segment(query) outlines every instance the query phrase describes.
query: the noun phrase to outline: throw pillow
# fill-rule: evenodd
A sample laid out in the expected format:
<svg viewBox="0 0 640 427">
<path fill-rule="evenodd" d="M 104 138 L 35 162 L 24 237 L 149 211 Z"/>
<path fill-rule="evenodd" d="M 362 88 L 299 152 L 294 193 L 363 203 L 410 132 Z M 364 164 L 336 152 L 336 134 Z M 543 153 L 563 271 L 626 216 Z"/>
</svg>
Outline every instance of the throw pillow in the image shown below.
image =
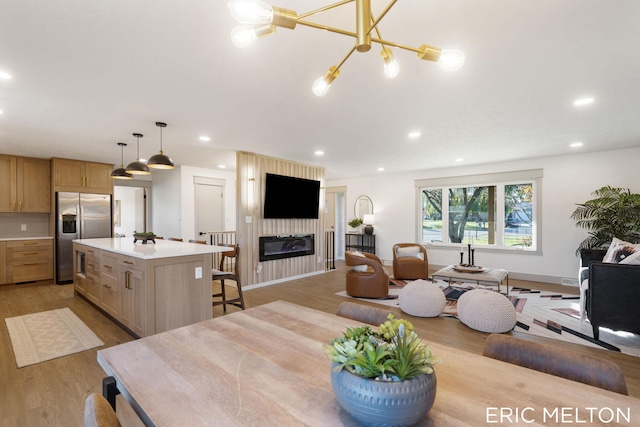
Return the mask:
<svg viewBox="0 0 640 427">
<path fill-rule="evenodd" d="M 409 257 L 414 257 L 419 259 L 424 260 L 424 255 L 418 246 L 411 246 L 409 247 L 397 247 L 396 250 L 396 257 L 398 258 Z"/>
<path fill-rule="evenodd" d="M 366 265 L 358 265 L 352 267 L 351 270 L 355 272 L 366 272 L 368 268 L 368 266 Z"/>
<path fill-rule="evenodd" d="M 640 244 L 634 244 L 615 238 L 614 237 L 602 262 L 608 263 L 631 264 L 640 264 Z"/>
</svg>

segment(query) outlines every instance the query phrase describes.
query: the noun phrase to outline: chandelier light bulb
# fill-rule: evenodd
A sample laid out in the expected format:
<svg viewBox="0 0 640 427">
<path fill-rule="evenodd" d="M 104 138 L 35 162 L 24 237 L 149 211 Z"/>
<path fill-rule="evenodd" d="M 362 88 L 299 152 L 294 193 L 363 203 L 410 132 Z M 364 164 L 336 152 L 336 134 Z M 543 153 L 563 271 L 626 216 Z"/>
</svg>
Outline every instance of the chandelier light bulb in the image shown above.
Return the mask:
<svg viewBox="0 0 640 427">
<path fill-rule="evenodd" d="M 240 27 L 236 27 L 232 30 L 231 34 L 231 38 L 234 45 L 241 48 L 246 47 L 258 39 L 255 33 L 254 27 L 248 26 L 242 26 Z"/>
<path fill-rule="evenodd" d="M 465 55 L 462 51 L 456 50 L 443 49 L 437 64 L 449 71 L 456 71 L 461 68 L 464 63 L 465 59 Z"/>
<path fill-rule="evenodd" d="M 313 93 L 318 97 L 324 96 L 328 91 L 332 82 L 338 77 L 340 73 L 339 69 L 335 66 L 331 66 L 327 72 L 313 83 L 312 88 Z"/>
<path fill-rule="evenodd" d="M 315 81 L 312 86 L 312 90 L 314 94 L 318 97 L 323 97 L 328 91 L 330 87 L 330 84 L 325 81 L 324 76 L 322 76 Z"/>
<path fill-rule="evenodd" d="M 273 10 L 271 6 L 259 0 L 230 0 L 228 3 L 228 7 L 233 18 L 238 22 L 242 24 L 250 24 L 254 25 L 271 24 L 273 17 Z"/>
</svg>

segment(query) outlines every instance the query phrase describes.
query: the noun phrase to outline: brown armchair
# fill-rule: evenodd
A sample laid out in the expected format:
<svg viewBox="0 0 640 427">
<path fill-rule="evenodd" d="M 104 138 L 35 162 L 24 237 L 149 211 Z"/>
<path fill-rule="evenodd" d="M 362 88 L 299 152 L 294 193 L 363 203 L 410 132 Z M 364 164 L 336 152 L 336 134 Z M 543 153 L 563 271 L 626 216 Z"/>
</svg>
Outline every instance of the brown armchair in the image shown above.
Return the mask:
<svg viewBox="0 0 640 427">
<path fill-rule="evenodd" d="M 347 265 L 352 267 L 365 266 L 348 270 L 346 274 L 346 290 L 347 294 L 354 297 L 371 298 L 385 298 L 388 296 L 389 282 L 389 277 L 384 269 L 380 260 L 376 255 L 368 253 L 347 251 L 345 254 L 345 260 Z"/>
<path fill-rule="evenodd" d="M 422 245 L 414 243 L 398 243 L 393 246 L 393 277 L 397 279 L 408 279 L 412 280 L 419 279 L 427 279 L 429 274 L 428 267 L 428 262 L 427 251 Z"/>
</svg>

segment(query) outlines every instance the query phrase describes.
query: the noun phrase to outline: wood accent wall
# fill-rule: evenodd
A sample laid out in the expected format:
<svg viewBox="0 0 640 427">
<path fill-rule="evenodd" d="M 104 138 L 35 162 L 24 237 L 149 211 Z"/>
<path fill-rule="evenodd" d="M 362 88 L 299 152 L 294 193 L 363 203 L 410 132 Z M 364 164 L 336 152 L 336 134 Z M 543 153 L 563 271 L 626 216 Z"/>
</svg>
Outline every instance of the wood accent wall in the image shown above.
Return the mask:
<svg viewBox="0 0 640 427">
<path fill-rule="evenodd" d="M 237 240 L 240 250 L 239 272 L 243 286 L 272 281 L 325 270 L 324 213 L 325 187 L 324 168 L 289 161 L 246 152 L 238 151 L 236 160 L 237 170 Z M 263 219 L 263 210 L 265 190 L 264 182 L 266 173 L 269 173 L 321 181 L 319 215 L 319 219 Z M 259 262 L 259 236 L 290 235 L 292 234 L 314 234 L 315 254 L 304 256 L 263 262 Z M 293 204 L 295 202 L 295 194 L 291 194 Z M 261 265 L 261 272 L 257 272 L 258 265 Z M 250 216 L 250 222 L 246 221 Z"/>
</svg>

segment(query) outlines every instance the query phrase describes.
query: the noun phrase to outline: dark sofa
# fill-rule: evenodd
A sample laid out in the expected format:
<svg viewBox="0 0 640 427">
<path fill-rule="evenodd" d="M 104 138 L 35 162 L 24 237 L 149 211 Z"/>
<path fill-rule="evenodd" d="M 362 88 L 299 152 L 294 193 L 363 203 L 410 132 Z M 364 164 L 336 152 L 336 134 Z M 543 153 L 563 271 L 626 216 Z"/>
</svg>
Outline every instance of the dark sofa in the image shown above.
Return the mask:
<svg viewBox="0 0 640 427">
<path fill-rule="evenodd" d="M 606 254 L 606 250 L 589 249 L 581 249 L 580 254 L 581 259 L 580 278 L 581 291 L 586 287 L 584 306 L 588 318 L 592 326 L 594 339 L 599 339 L 599 328 L 604 327 L 614 330 L 620 330 L 635 333 L 640 333 L 640 265 L 630 265 L 610 263 L 603 263 L 602 260 Z"/>
</svg>

